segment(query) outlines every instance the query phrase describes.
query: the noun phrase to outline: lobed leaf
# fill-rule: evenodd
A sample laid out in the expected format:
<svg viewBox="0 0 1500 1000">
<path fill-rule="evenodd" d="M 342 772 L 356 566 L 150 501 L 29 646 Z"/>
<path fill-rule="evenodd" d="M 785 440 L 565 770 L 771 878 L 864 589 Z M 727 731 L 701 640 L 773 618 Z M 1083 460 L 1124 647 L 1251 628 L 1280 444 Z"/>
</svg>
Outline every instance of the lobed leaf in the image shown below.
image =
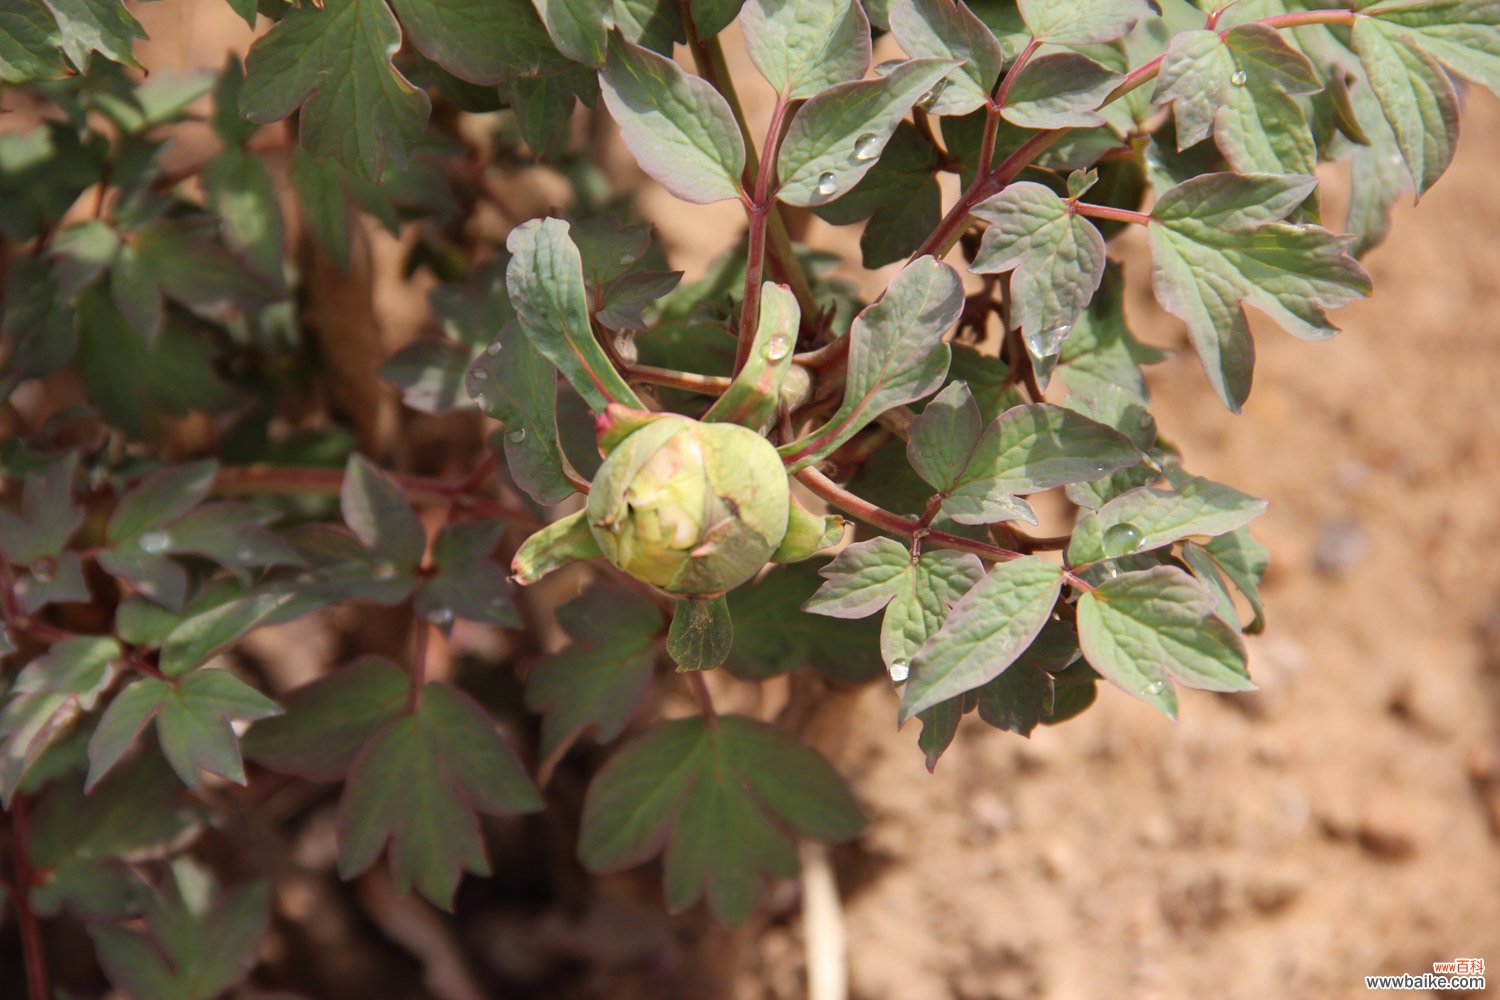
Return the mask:
<svg viewBox="0 0 1500 1000">
<path fill-rule="evenodd" d="M 1172 491 L 1143 487 L 1121 494 L 1097 509 L 1082 513 L 1076 523 L 1067 553 L 1068 563 L 1073 566 L 1150 551 L 1195 534 L 1213 536 L 1239 529 L 1265 511 L 1266 502 L 1202 477 L 1189 477 Z M 1121 524 L 1134 531 L 1120 529 Z"/>
<path fill-rule="evenodd" d="M 1035 38 L 1055 44 L 1071 46 L 1093 45 L 1114 41 L 1128 34 L 1139 20 L 1150 16 L 1154 5 L 1145 0 L 1018 0 L 1018 7 L 1027 29 Z"/>
<path fill-rule="evenodd" d="M 747 0 L 740 13 L 739 20 L 751 61 L 774 89 L 786 99 L 809 98 L 834 85 L 863 78 L 870 65 L 871 53 L 870 27 L 861 2 L 853 0 Z"/>
<path fill-rule="evenodd" d="M 963 65 L 949 75 L 941 86 L 934 89 L 930 101 L 923 100 L 923 108 L 935 116 L 967 115 L 986 103 L 998 79 L 1004 60 L 1000 45 L 991 31 L 964 3 L 957 0 L 898 0 L 890 9 L 890 28 L 901 48 L 914 59 L 955 60 Z"/>
</svg>

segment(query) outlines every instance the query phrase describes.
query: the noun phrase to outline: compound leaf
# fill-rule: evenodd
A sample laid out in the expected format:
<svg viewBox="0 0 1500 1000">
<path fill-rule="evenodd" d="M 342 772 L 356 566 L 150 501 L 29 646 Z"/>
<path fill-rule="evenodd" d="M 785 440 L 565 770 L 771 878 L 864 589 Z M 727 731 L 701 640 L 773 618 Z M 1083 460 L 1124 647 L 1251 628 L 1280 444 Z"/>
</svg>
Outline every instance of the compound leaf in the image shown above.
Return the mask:
<svg viewBox="0 0 1500 1000">
<path fill-rule="evenodd" d="M 1243 691 L 1255 689 L 1245 670 L 1245 650 L 1237 632 L 1213 615 L 1214 599 L 1197 581 L 1176 566 L 1157 566 L 1145 571 L 1126 573 L 1109 580 L 1080 598 L 1077 610 L 1080 643 L 1087 663 L 1117 686 L 1175 719 L 1178 702 L 1170 681 L 1212 691 Z"/>
<path fill-rule="evenodd" d="M 476 814 L 511 815 L 537 810 L 541 803 L 536 789 L 492 720 L 475 702 L 447 684 L 428 682 L 414 711 L 387 725 L 368 742 L 352 763 L 338 815 L 339 871 L 347 879 L 369 867 L 389 842 L 392 873 L 400 892 L 415 887 L 433 903 L 449 909 L 462 872 L 490 873 Z"/>
<path fill-rule="evenodd" d="M 855 186 L 874 165 L 905 114 L 953 66 L 949 60 L 913 60 L 900 65 L 880 79 L 842 83 L 820 92 L 797 111 L 782 143 L 777 163 L 778 198 L 789 204 L 806 207 L 824 204 Z"/>
<path fill-rule="evenodd" d="M 943 626 L 927 640 L 914 656 L 899 715 L 901 722 L 941 702 L 974 689 L 999 675 L 1027 648 L 1050 617 L 1061 587 L 1062 569 L 1029 555 L 997 565 L 955 603 Z"/>
<path fill-rule="evenodd" d="M 637 593 L 597 584 L 557 611 L 557 619 L 573 640 L 562 651 L 540 658 L 526 675 L 526 707 L 543 715 L 539 755 L 547 772 L 576 734 L 592 725 L 596 740 L 609 743 L 621 734 L 649 688 L 663 624 L 661 615 L 654 603 Z"/>
<path fill-rule="evenodd" d="M 1214 173 L 1193 178 L 1164 193 L 1153 209 L 1149 230 L 1155 295 L 1164 308 L 1185 322 L 1211 385 L 1231 410 L 1238 412 L 1249 392 L 1255 350 L 1243 308 L 1248 304 L 1265 311 L 1295 335 L 1305 339 L 1324 339 L 1337 332 L 1323 312 L 1369 294 L 1370 278 L 1348 252 L 1348 241 L 1317 226 L 1282 222 L 1317 186 L 1312 178 L 1282 175 Z"/>
<path fill-rule="evenodd" d="M 841 777 L 821 755 L 772 726 L 740 716 L 720 716 L 713 725 L 700 716 L 662 723 L 622 748 L 595 777 L 585 801 L 579 850 L 583 862 L 592 871 L 609 871 L 642 862 L 666 846 L 664 881 L 669 909 L 680 912 L 706 893 L 710 909 L 727 924 L 741 923 L 759 899 L 763 874 L 790 877 L 797 871 L 795 846 L 787 831 L 834 843 L 859 834 L 864 819 Z"/>
<path fill-rule="evenodd" d="M 21 669 L 7 695 L 8 699 L 0 716 L 0 805 L 9 810 L 11 800 L 25 776 L 46 749 L 58 740 L 81 712 L 90 711 L 114 676 L 109 662 L 120 655 L 120 644 L 108 636 L 75 636 L 60 641 Z"/>
<path fill-rule="evenodd" d="M 1029 352 L 1038 359 L 1055 357 L 1103 279 L 1106 251 L 1101 233 L 1088 219 L 1075 213 L 1053 190 L 1032 181 L 1013 184 L 975 208 L 974 215 L 989 223 L 972 269 L 977 273 L 1000 273 L 1012 270 L 1011 290 L 1015 319 L 1022 331 Z"/>
<path fill-rule="evenodd" d="M 120 0 L 42 0 L 55 18 L 61 33 L 61 45 L 70 62 L 81 72 L 88 70 L 90 53 L 96 52 L 115 62 L 139 68 L 132 51 L 134 40 L 146 38 L 145 31 Z"/>
<path fill-rule="evenodd" d="M 1019 0 L 1018 6 L 1027 29 L 1035 38 L 1055 44 L 1071 46 L 1092 45 L 1115 41 L 1128 33 L 1140 19 L 1150 16 L 1154 5 L 1145 0 Z"/>
<path fill-rule="evenodd" d="M 1411 35 L 1378 18 L 1357 17 L 1352 34 L 1352 44 L 1360 59 L 1371 87 L 1396 138 L 1398 146 L 1420 196 L 1441 176 L 1451 162 L 1457 146 L 1459 119 L 1458 95 L 1444 70 L 1431 55 L 1424 51 Z"/>
<path fill-rule="evenodd" d="M 869 67 L 871 56 L 870 26 L 862 4 L 854 0 L 748 0 L 738 16 L 749 56 L 763 77 L 786 99 L 809 98 L 836 84 L 861 79 Z"/>
<path fill-rule="evenodd" d="M 283 698 L 284 714 L 255 724 L 242 739 L 242 750 L 249 759 L 274 770 L 319 781 L 342 780 L 359 751 L 375 733 L 399 716 L 406 705 L 411 688 L 408 674 L 389 660 L 368 655 L 293 691 Z"/>
<path fill-rule="evenodd" d="M 1005 60 L 1000 44 L 987 26 L 963 3 L 950 0 L 900 0 L 890 8 L 890 27 L 901 48 L 914 59 L 956 60 L 961 63 L 933 93 L 931 100 L 922 102 L 924 109 L 936 116 L 966 115 L 987 103 Z"/>
<path fill-rule="evenodd" d="M 623 140 L 643 170 L 677 197 L 697 204 L 739 198 L 741 177 L 745 164 L 744 140 L 726 100 L 706 81 L 683 71 L 672 61 L 615 36 L 610 37 L 608 60 L 600 74 L 600 85 L 606 105 L 619 126 Z"/>
<path fill-rule="evenodd" d="M 401 27 L 383 0 L 326 0 L 321 5 L 304 4 L 289 11 L 275 27 L 252 45 L 246 60 L 246 79 L 241 95 L 241 109 L 246 116 L 265 125 L 279 120 L 300 108 L 299 133 L 303 147 L 317 160 L 332 159 L 362 176 L 378 181 L 389 163 L 402 164 L 423 134 L 431 106 L 426 92 L 410 83 L 390 62 L 401 43 Z"/>
<path fill-rule="evenodd" d="M 1067 551 L 1068 563 L 1073 566 L 1150 551 L 1191 535 L 1219 535 L 1242 527 L 1265 511 L 1266 502 L 1202 477 L 1191 477 L 1178 484 L 1174 491 L 1142 487 L 1125 492 L 1096 509 L 1081 513 Z"/>
</svg>

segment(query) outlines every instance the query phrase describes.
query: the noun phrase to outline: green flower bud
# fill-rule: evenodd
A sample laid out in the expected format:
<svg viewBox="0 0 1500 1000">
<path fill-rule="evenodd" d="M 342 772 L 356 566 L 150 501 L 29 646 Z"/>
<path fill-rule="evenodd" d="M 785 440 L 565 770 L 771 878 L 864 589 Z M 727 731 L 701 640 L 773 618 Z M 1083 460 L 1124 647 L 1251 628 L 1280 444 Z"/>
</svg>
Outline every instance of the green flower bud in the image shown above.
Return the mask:
<svg viewBox="0 0 1500 1000">
<path fill-rule="evenodd" d="M 722 593 L 752 578 L 767 562 L 786 536 L 790 502 L 788 478 L 778 453 L 766 439 L 744 427 L 726 423 L 703 423 L 676 415 L 660 415 L 633 430 L 614 445 L 591 487 L 586 513 L 589 526 L 605 558 L 631 576 L 678 596 L 708 596 Z"/>
</svg>

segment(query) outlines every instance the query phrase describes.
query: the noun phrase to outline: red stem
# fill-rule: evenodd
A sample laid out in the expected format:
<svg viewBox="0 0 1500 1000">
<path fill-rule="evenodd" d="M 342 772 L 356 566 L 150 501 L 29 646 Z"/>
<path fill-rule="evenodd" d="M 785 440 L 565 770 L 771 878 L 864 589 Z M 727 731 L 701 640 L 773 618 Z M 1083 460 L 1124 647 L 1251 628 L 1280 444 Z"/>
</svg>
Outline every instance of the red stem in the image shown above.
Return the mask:
<svg viewBox="0 0 1500 1000">
<path fill-rule="evenodd" d="M 747 206 L 749 226 L 745 287 L 742 302 L 739 333 L 734 372 L 738 373 L 748 361 L 758 322 L 759 301 L 764 274 L 768 218 L 772 208 L 771 197 L 772 183 L 784 126 L 790 103 L 785 95 L 777 94 L 758 167 L 753 196 Z"/>
<path fill-rule="evenodd" d="M 1131 224 L 1148 225 L 1151 221 L 1151 216 L 1147 213 L 1109 206 L 1078 202 L 1073 204 L 1072 211 L 1077 214 L 1092 218 Z"/>
<path fill-rule="evenodd" d="M 12 900 L 16 908 L 26 970 L 29 1000 L 50 1000 L 51 995 L 43 943 L 39 923 L 30 904 L 30 891 L 36 882 L 29 860 L 29 803 L 24 795 L 18 793 L 11 805 L 11 836 L 14 858 L 15 882 Z"/>
<path fill-rule="evenodd" d="M 1036 133 L 987 174 L 983 170 L 933 232 L 912 255 L 912 259 L 929 254 L 941 258 L 952 248 L 967 225 L 972 208 L 1007 185 L 1031 162 L 1070 130 L 1056 129 Z M 1272 16 L 1252 22 L 1280 30 L 1324 24 L 1352 24 L 1358 14 L 1348 9 L 1302 11 Z M 1162 57 L 1157 57 L 1130 72 L 1100 105 L 1106 105 L 1154 79 L 1160 71 Z"/>
<path fill-rule="evenodd" d="M 717 719 L 717 713 L 705 680 L 699 671 L 689 671 L 686 675 L 698 699 L 702 715 L 709 721 L 710 725 L 716 725 Z"/>
<path fill-rule="evenodd" d="M 873 526 L 909 539 L 918 540 L 923 544 L 973 554 L 991 562 L 1002 562 L 1021 558 L 1026 554 L 949 533 L 925 528 L 920 520 L 899 515 L 879 507 L 845 490 L 815 468 L 810 467 L 794 474 L 802 483 L 831 505 Z M 1078 590 L 1091 591 L 1093 587 L 1069 570 L 1063 570 L 1063 579 Z"/>
<path fill-rule="evenodd" d="M 989 111 L 993 114 L 1006 105 L 1015 80 L 1033 55 L 1042 44 L 1041 40 L 1033 37 L 1028 42 L 1004 76 L 997 93 L 989 104 Z M 988 168 L 988 159 L 981 157 L 981 171 Z"/>
</svg>

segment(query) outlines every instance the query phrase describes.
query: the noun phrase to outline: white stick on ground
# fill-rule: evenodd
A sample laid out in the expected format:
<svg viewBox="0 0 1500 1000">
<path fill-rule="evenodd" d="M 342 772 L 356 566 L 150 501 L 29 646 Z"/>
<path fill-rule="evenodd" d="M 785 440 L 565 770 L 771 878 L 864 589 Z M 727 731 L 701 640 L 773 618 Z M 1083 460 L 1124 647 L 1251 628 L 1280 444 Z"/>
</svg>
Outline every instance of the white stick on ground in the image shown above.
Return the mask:
<svg viewBox="0 0 1500 1000">
<path fill-rule="evenodd" d="M 802 906 L 809 1000 L 847 1000 L 848 988 L 847 950 L 840 896 L 826 847 L 821 843 L 802 841 L 799 849 L 802 871 Z"/>
</svg>

